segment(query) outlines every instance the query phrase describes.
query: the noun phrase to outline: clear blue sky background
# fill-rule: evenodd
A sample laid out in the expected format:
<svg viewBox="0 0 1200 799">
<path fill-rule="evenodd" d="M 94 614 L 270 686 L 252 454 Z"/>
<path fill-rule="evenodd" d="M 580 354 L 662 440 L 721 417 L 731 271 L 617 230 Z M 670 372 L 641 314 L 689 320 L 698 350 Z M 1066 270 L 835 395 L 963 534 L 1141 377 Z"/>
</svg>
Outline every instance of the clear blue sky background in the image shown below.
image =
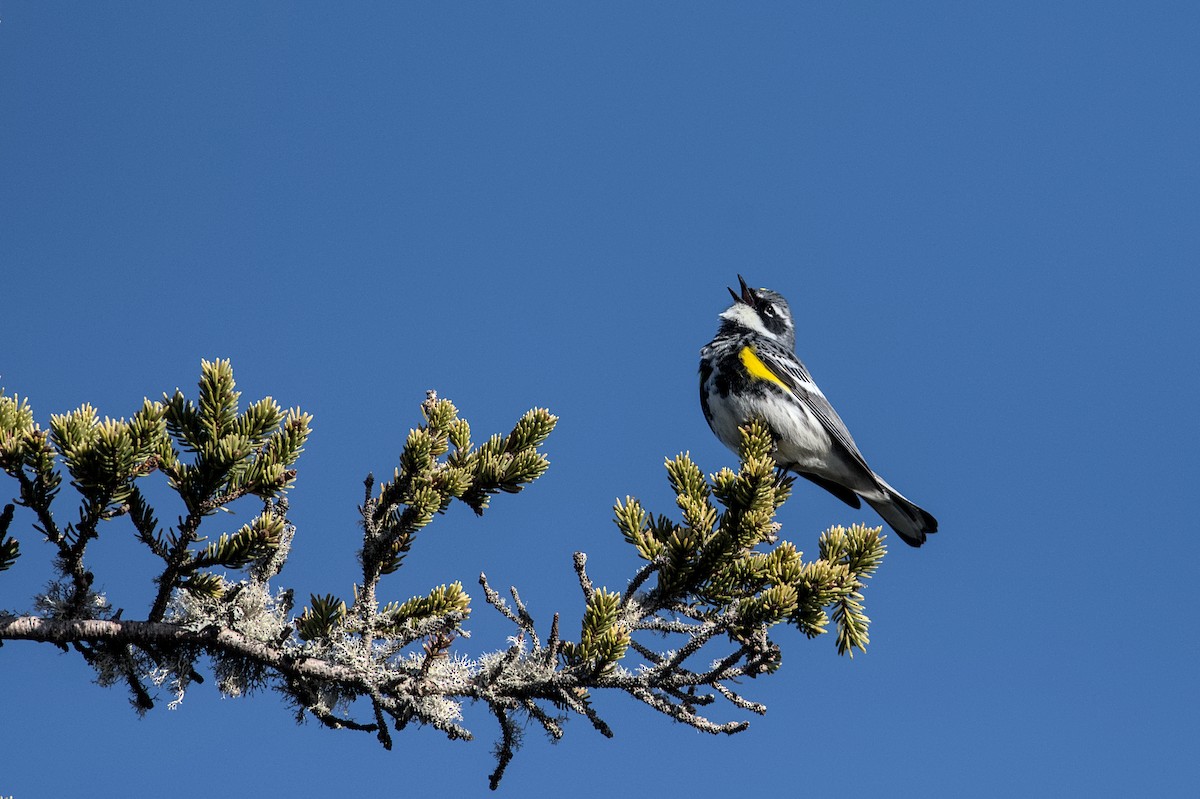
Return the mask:
<svg viewBox="0 0 1200 799">
<path fill-rule="evenodd" d="M 797 313 L 799 350 L 879 472 L 939 517 L 942 531 L 918 552 L 897 543 L 867 595 L 873 645 L 853 661 L 836 656 L 834 642 L 781 630 L 784 670 L 741 687 L 771 710 L 740 737 L 710 739 L 618 696 L 598 699 L 618 737 L 606 741 L 576 718 L 557 747 L 532 729 L 501 790 L 515 797 L 569 785 L 573 796 L 766 793 L 955 796 L 1190 794 L 1197 783 L 1197 309 L 1200 258 L 1200 12 L 1194 3 L 598 4 L 28 3 L 0 1 L 0 385 L 31 398 L 40 421 L 89 401 L 116 417 L 178 385 L 193 392 L 201 358 L 231 357 L 246 400 L 269 394 L 316 415 L 292 503 L 300 534 L 282 581 L 299 591 L 348 593 L 355 571 L 355 510 L 365 473 L 388 474 L 428 387 L 456 401 L 482 438 L 537 404 L 561 415 L 548 476 L 522 496 L 498 498 L 488 519 L 457 509 L 428 529 L 386 591 L 398 599 L 462 578 L 476 599 L 470 653 L 501 648 L 510 632 L 482 602 L 475 575 L 518 586 L 544 628 L 555 610 L 579 618 L 570 553 L 588 551 L 596 581 L 621 588 L 638 563 L 609 520 L 613 498 L 634 493 L 660 512 L 673 510 L 661 460 L 687 449 L 710 472 L 734 461 L 709 433 L 697 405 L 696 361 L 739 274 L 785 294 Z M 46 646 L 11 642 L 0 651 L 0 795 L 201 797 L 221 793 L 484 793 L 495 724 L 482 708 L 467 709 L 476 743 L 449 742 L 433 730 L 408 730 L 389 754 L 367 736 L 296 725 L 273 695 L 221 701 L 210 682 L 138 721 L 121 690 L 96 687 L 82 661 Z M 131 618 L 148 605 L 152 562 L 115 523 L 95 549 L 101 584 Z M 785 535 L 810 552 L 825 525 L 875 520 L 804 484 L 782 514 Z M 18 516 L 25 556 L 0 579 L 0 606 L 20 610 L 46 579 L 50 551 Z"/>
</svg>

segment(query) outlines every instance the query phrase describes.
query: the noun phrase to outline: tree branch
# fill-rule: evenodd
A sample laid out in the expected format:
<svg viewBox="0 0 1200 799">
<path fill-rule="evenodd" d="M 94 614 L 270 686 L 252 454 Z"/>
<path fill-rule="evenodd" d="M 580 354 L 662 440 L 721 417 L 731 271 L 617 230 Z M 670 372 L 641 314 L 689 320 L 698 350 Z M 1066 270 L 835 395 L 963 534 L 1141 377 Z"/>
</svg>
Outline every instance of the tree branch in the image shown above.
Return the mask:
<svg viewBox="0 0 1200 799">
<path fill-rule="evenodd" d="M 414 719 L 455 739 L 472 738 L 461 722 L 463 701 L 484 703 L 501 726 L 491 787 L 495 787 L 519 748 L 524 715 L 557 740 L 570 713 L 581 715 L 606 738 L 614 734 L 591 704 L 592 691 L 617 690 L 701 732 L 732 734 L 747 728 L 746 720 L 717 722 L 698 713 L 725 700 L 738 711 L 762 714 L 766 708 L 732 691 L 729 683 L 779 668 L 780 651 L 767 635 L 775 624 L 792 624 L 811 638 L 836 624 L 840 652 L 865 648 L 868 638 L 861 590 L 885 554 L 878 529 L 833 527 L 821 536 L 819 557 L 805 562 L 792 544 L 780 541 L 774 514 L 788 496 L 792 480 L 775 472 L 770 430 L 755 421 L 745 427 L 740 468 L 707 476 L 684 454 L 666 463 L 683 522 L 647 513 L 633 497 L 616 504 L 618 530 L 644 561 L 621 592 L 595 586 L 587 571 L 587 554 L 576 551 L 572 563 L 584 602 L 577 641 L 567 638 L 556 612 L 544 642 L 518 589 L 510 587 L 511 604 L 480 575 L 485 601 L 517 629 L 508 648 L 470 658 L 450 651 L 467 633 L 471 599 L 459 583 L 444 584 L 423 595 L 383 604 L 381 580 L 399 569 L 419 533 L 456 499 L 482 514 L 496 493 L 518 493 L 549 467 L 540 447 L 558 420 L 545 409 L 531 409 L 510 431 L 476 446 L 453 404 L 430 392 L 421 408 L 423 423 L 409 432 L 392 481 L 367 480 L 360 512 L 362 580 L 349 603 L 336 593 L 318 595 L 294 618 L 292 589 L 272 594 L 269 583 L 284 567 L 295 534 L 282 493 L 296 476 L 293 465 L 308 434 L 308 416 L 264 398 L 240 414 L 230 364 L 203 362 L 199 405 L 179 393 L 145 405 L 131 421 L 99 420 L 91 405 L 53 419 L 53 437 L 37 429 L 28 407 L 0 394 L 0 467 L 20 483 L 20 500 L 57 551 L 57 578 L 38 603 L 42 615 L 0 615 L 0 640 L 26 640 L 75 648 L 96 671 L 102 685 L 125 682 L 141 712 L 153 706 L 152 689 L 168 680 L 178 694 L 200 679 L 194 664 L 201 655 L 211 656 L 219 690 L 232 697 L 266 684 L 327 727 L 372 733 L 384 748 Z M 84 564 L 85 549 L 106 521 L 128 514 L 138 537 L 163 563 L 147 620 L 122 620 L 90 593 L 93 577 Z M 258 519 L 196 551 L 200 525 L 217 509 L 252 494 L 266 503 Z M 133 481 L 157 470 L 165 475 L 187 510 L 174 529 L 160 534 L 153 510 Z M 57 451 L 83 497 L 78 523 L 59 528 L 50 510 L 61 478 L 53 465 Z M 21 553 L 4 538 L 12 516 L 2 516 L 0 571 Z M 240 582 L 206 570 L 213 567 L 247 570 Z"/>
</svg>

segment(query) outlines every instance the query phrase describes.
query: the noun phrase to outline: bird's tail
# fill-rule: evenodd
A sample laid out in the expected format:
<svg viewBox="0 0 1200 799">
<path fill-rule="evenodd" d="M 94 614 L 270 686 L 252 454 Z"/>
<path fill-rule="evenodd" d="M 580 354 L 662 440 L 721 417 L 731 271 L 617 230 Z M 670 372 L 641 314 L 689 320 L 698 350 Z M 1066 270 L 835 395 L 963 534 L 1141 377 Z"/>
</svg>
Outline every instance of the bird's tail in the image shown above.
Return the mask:
<svg viewBox="0 0 1200 799">
<path fill-rule="evenodd" d="M 929 513 L 906 498 L 881 479 L 878 479 L 884 490 L 882 498 L 872 498 L 864 495 L 863 498 L 908 545 L 919 548 L 925 541 L 927 534 L 937 533 L 938 521 Z"/>
</svg>

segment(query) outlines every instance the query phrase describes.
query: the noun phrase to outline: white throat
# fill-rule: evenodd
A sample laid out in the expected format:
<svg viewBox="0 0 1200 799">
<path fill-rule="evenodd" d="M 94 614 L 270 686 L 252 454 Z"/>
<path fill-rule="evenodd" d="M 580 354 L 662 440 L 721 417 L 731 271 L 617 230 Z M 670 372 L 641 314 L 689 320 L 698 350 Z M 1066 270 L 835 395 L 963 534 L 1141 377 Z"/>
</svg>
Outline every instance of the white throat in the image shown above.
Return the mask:
<svg viewBox="0 0 1200 799">
<path fill-rule="evenodd" d="M 767 337 L 778 340 L 778 336 L 770 331 L 764 326 L 760 317 L 749 305 L 740 302 L 734 304 L 720 314 L 721 318 L 726 319 Z"/>
</svg>

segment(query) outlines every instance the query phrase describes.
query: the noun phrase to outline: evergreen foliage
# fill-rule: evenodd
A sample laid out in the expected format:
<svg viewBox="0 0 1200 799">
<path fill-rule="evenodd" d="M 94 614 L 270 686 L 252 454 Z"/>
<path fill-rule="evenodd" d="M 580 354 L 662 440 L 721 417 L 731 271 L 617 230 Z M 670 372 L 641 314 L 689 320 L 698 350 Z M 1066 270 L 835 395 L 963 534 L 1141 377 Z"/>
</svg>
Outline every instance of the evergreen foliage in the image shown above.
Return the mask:
<svg viewBox="0 0 1200 799">
<path fill-rule="evenodd" d="M 242 409 L 229 361 L 203 361 L 196 400 L 178 390 L 142 404 L 129 419 L 102 418 L 90 404 L 51 418 L 48 431 L 38 427 L 27 401 L 0 392 L 0 468 L 16 482 L 16 498 L 0 512 L 0 572 L 27 554 L 11 533 L 18 505 L 31 515 L 30 525 L 54 548 L 54 578 L 29 615 L 0 614 L 0 640 L 37 640 L 74 648 L 96 671 L 101 684 L 124 683 L 139 713 L 154 707 L 154 688 L 168 682 L 177 700 L 198 676 L 198 660 L 208 655 L 221 692 L 234 697 L 265 686 L 281 693 L 300 719 L 310 715 L 331 728 L 369 732 L 390 749 L 393 733 L 416 721 L 458 739 L 473 736 L 461 723 L 463 701 L 486 703 L 500 725 L 494 788 L 515 753 L 526 718 L 559 739 L 568 715 L 580 715 L 605 736 L 613 734 L 590 703 L 595 690 L 619 690 L 665 715 L 709 733 L 738 733 L 747 721 L 717 723 L 700 714 L 721 697 L 741 712 L 766 712 L 732 688 L 737 679 L 776 671 L 782 661 L 770 630 L 784 623 L 813 638 L 834 627 L 838 652 L 864 651 L 869 641 L 862 591 L 886 554 L 880 528 L 832 527 L 820 536 L 816 558 L 807 559 L 793 543 L 780 539 L 775 514 L 790 495 L 793 479 L 775 469 L 770 431 L 756 420 L 744 427 L 739 466 L 706 477 L 686 453 L 666 461 L 667 478 L 676 496 L 678 519 L 649 512 L 632 496 L 615 503 L 615 526 L 643 563 L 621 591 L 593 586 L 584 553 L 575 553 L 574 566 L 583 596 L 578 640 L 563 639 L 557 612 L 543 635 L 514 587 L 509 602 L 480 577 L 484 600 L 518 628 L 508 649 L 472 657 L 450 653 L 464 634 L 472 599 L 458 581 L 403 600 L 379 601 L 382 579 L 401 569 L 420 532 L 458 500 L 482 516 L 496 495 L 518 493 L 545 473 L 549 463 L 542 449 L 558 419 L 544 409 L 530 409 L 507 434 L 493 434 L 478 445 L 454 404 L 430 391 L 389 480 L 377 484 L 369 475 L 360 513 L 362 581 L 342 593 L 311 594 L 307 608 L 293 616 L 293 590 L 272 589 L 296 537 L 286 499 L 312 420 L 297 408 L 285 410 L 268 396 Z M 93 587 L 86 550 L 112 520 L 128 516 L 138 540 L 161 562 L 145 620 L 124 620 Z M 186 509 L 175 525 L 163 526 L 138 483 L 159 473 Z M 262 512 L 235 530 L 220 530 L 214 514 L 246 496 L 257 498 Z M 70 522 L 60 523 L 62 469 L 79 498 Z"/>
</svg>

